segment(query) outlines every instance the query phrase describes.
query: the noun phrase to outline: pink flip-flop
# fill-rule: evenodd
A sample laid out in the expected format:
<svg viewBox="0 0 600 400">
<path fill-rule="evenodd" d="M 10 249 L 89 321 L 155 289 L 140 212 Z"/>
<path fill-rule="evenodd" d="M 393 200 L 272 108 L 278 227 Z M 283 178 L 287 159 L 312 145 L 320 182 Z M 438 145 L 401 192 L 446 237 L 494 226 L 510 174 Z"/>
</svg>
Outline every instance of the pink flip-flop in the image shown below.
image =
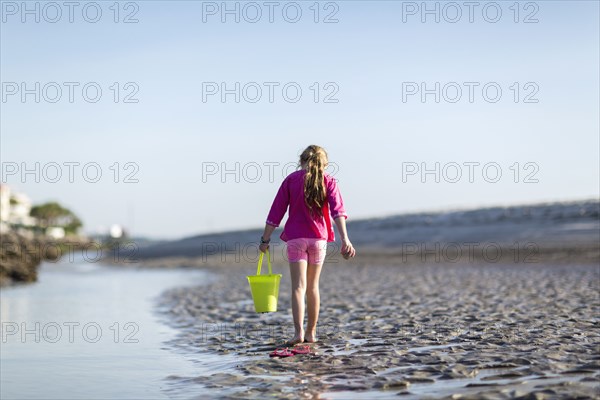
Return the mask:
<svg viewBox="0 0 600 400">
<path fill-rule="evenodd" d="M 292 348 L 291 351 L 294 354 L 309 354 L 310 352 L 310 346 L 308 345 L 303 345 L 301 346 L 297 346 Z"/>
<path fill-rule="evenodd" d="M 296 354 L 292 351 L 290 351 L 286 348 L 279 348 L 274 351 L 270 353 L 270 357 L 283 357 L 281 358 L 293 356 Z"/>
</svg>

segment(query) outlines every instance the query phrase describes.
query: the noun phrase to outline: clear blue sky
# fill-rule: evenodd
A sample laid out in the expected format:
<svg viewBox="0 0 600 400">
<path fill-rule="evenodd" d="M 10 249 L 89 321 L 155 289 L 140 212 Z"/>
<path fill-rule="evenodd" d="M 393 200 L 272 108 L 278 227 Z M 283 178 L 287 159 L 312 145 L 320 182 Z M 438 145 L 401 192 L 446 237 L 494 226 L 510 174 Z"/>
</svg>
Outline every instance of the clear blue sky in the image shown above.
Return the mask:
<svg viewBox="0 0 600 400">
<path fill-rule="evenodd" d="M 330 6 L 320 2 L 319 24 L 314 22 L 314 1 L 298 2 L 303 13 L 297 23 L 286 22 L 281 11 L 286 6 L 288 20 L 296 16 L 291 2 L 279 2 L 269 23 L 269 8 L 259 1 L 263 18 L 254 24 L 243 20 L 255 18 L 256 10 L 240 4 L 240 23 L 231 15 L 209 15 L 213 2 L 139 1 L 118 13 L 120 22 L 131 12 L 139 23 L 114 23 L 113 1 L 101 2 L 102 15 L 97 23 L 86 22 L 82 14 L 83 1 L 74 11 L 72 24 L 65 6 L 57 23 L 56 10 L 40 5 L 40 22 L 20 10 L 21 3 L 2 2 L 1 49 L 1 156 L 4 170 L 15 164 L 33 168 L 36 161 L 53 178 L 52 162 L 61 165 L 63 177 L 56 183 L 19 173 L 3 177 L 13 189 L 25 192 L 37 203 L 57 199 L 81 216 L 89 233 L 121 222 L 138 235 L 172 238 L 205 232 L 262 226 L 284 171 L 282 165 L 295 161 L 306 144 L 320 144 L 328 150 L 351 219 L 407 212 L 599 197 L 599 9 L 597 1 L 554 1 L 520 2 L 517 24 L 513 2 L 499 2 L 502 14 L 495 24 L 495 8 L 475 7 L 471 23 L 467 6 L 461 6 L 462 17 L 455 24 L 456 10 L 439 1 L 440 23 L 432 15 L 410 14 L 421 2 L 339 1 Z M 256 96 L 252 85 L 238 104 L 229 94 L 223 104 L 217 94 L 202 102 L 203 82 L 224 82 L 232 89 L 236 83 L 258 82 L 264 95 L 256 104 L 246 100 Z M 403 99 L 403 82 L 425 82 L 429 89 L 457 81 L 464 96 L 454 104 L 455 89 L 451 84 L 438 104 L 431 93 L 422 102 L 419 94 Z M 38 104 L 31 93 L 22 101 L 11 82 L 32 87 L 58 81 L 64 96 L 56 103 L 49 102 L 56 94 L 51 84 Z M 437 184 L 434 175 L 401 177 L 408 164 L 433 168 L 436 162 L 447 168 Z M 96 184 L 83 180 L 81 166 L 92 161 L 100 165 L 103 176 Z M 98 103 L 87 103 L 80 90 L 87 82 L 96 82 L 103 91 Z M 303 91 L 296 104 L 283 99 L 281 87 L 295 81 Z M 233 174 L 202 176 L 203 169 L 217 166 L 232 169 L 240 162 L 240 183 Z M 494 103 L 483 98 L 481 88 L 490 81 L 502 89 L 502 97 Z M 484 163 L 501 168 L 502 178 L 491 184 L 481 175 Z M 128 161 L 138 166 L 137 183 L 124 183 Z M 71 184 L 65 162 L 80 162 Z M 123 103 L 123 97 L 137 85 L 136 103 Z M 68 102 L 68 88 L 62 82 L 75 82 L 73 103 Z M 246 163 L 261 165 L 263 177 L 252 183 L 256 171 Z M 119 82 L 121 101 L 114 103 L 112 83 Z M 479 162 L 471 183 L 467 175 L 469 162 Z M 322 97 L 336 90 L 337 103 L 324 103 Z M 266 163 L 280 163 L 270 182 Z M 270 104 L 266 82 L 278 82 Z M 471 104 L 465 82 L 477 82 Z M 313 102 L 313 82 L 319 82 L 320 102 Z M 463 178 L 451 184 L 456 171 L 454 162 L 461 166 Z M 114 163 L 119 162 L 119 183 L 114 183 Z M 535 92 L 536 103 L 524 103 L 526 96 Z M 338 23 L 322 23 L 331 12 Z M 95 9 L 87 8 L 86 18 L 95 19 Z M 485 177 L 492 181 L 496 171 L 492 168 Z M 516 104 L 514 82 L 518 82 L 519 94 Z M 524 23 L 524 19 L 537 19 L 538 23 Z M 515 169 L 521 171 L 515 184 Z"/>
</svg>

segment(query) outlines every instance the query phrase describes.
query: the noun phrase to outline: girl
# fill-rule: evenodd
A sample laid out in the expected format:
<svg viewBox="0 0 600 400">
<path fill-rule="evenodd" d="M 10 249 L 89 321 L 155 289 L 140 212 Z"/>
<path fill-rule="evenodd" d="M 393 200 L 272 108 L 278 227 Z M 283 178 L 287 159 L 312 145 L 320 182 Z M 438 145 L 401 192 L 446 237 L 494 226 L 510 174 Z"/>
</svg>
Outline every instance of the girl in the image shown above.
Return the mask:
<svg viewBox="0 0 600 400">
<path fill-rule="evenodd" d="M 287 176 L 281 185 L 274 200 L 267 218 L 264 233 L 261 238 L 260 251 L 264 252 L 268 249 L 271 235 L 282 219 L 289 207 L 288 219 L 280 238 L 287 243 L 287 252 L 290 268 L 292 287 L 292 308 L 295 336 L 287 343 L 291 345 L 304 342 L 316 342 L 316 329 L 319 313 L 320 302 L 319 289 L 319 279 L 326 252 L 327 242 L 332 242 L 336 239 L 329 219 L 333 217 L 342 241 L 341 253 L 345 259 L 354 257 L 356 253 L 348 237 L 345 221 L 347 217 L 342 198 L 337 186 L 336 180 L 324 171 L 328 164 L 327 154 L 323 148 L 311 144 L 300 154 L 299 169 Z M 303 325 L 304 317 L 304 300 L 305 294 L 307 298 L 308 314 L 308 325 L 305 332 Z"/>
</svg>

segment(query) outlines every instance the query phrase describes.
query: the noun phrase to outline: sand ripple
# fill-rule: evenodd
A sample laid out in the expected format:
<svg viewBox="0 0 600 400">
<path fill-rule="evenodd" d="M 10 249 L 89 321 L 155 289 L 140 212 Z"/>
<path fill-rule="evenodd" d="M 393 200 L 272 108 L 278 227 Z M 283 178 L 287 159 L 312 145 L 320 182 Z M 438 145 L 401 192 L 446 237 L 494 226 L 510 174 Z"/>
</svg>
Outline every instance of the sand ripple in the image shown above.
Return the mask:
<svg viewBox="0 0 600 400">
<path fill-rule="evenodd" d="M 597 266 L 445 265 L 388 267 L 335 264 L 325 266 L 321 281 L 321 317 L 318 343 L 313 345 L 314 354 L 280 359 L 269 359 L 268 353 L 292 335 L 288 274 L 284 270 L 278 314 L 254 314 L 245 274 L 249 270 L 233 266 L 213 270 L 220 277 L 207 286 L 169 290 L 161 298 L 161 310 L 181 333 L 171 345 L 183 351 L 199 354 L 206 359 L 208 368 L 196 377 L 169 376 L 169 391 L 184 394 L 188 385 L 202 385 L 212 397 L 261 398 L 272 396 L 283 398 L 399 398 L 487 398 L 491 399 L 596 398 L 600 397 L 600 273 Z"/>
</svg>

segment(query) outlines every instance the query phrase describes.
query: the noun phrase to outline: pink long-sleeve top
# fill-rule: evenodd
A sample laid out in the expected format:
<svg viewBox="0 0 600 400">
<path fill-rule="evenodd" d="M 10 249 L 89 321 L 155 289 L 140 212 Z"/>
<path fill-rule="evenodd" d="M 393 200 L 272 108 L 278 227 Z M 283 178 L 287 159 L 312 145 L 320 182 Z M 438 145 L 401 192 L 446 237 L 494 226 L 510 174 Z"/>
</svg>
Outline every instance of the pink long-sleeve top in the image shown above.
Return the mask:
<svg viewBox="0 0 600 400">
<path fill-rule="evenodd" d="M 324 180 L 326 189 L 327 201 L 330 215 L 320 216 L 312 216 L 304 200 L 304 182 L 305 170 L 298 170 L 287 176 L 282 183 L 276 195 L 267 218 L 266 223 L 273 226 L 278 227 L 289 206 L 289 213 L 288 218 L 280 237 L 284 242 L 298 238 L 316 238 L 325 239 L 329 242 L 335 241 L 335 235 L 332 226 L 326 222 L 325 218 L 334 218 L 342 217 L 347 218 L 342 197 L 338 188 L 336 180 L 328 174 L 324 173 Z"/>
</svg>

